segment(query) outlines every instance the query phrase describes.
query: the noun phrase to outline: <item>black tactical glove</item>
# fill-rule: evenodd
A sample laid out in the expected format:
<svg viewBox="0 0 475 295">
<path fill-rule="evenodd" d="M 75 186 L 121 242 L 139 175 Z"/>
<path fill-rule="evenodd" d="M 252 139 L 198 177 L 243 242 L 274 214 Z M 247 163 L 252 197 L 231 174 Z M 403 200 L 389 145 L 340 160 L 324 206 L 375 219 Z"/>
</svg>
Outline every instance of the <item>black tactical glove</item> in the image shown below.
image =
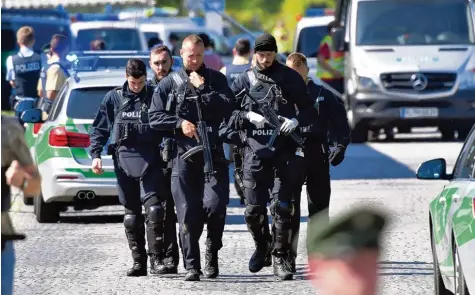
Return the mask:
<svg viewBox="0 0 475 295">
<path fill-rule="evenodd" d="M 337 166 L 343 162 L 345 155 L 346 148 L 344 145 L 340 144 L 338 144 L 334 150 L 333 148 L 330 152 L 329 157 L 329 161 L 332 166 Z"/>
</svg>

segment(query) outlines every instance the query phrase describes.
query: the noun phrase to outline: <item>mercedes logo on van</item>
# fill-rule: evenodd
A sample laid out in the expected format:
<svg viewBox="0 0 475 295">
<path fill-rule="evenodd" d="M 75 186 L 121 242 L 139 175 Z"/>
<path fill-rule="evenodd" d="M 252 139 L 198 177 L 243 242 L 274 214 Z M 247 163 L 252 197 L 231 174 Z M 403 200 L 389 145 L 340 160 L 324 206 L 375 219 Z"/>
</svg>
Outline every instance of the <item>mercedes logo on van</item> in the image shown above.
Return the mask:
<svg viewBox="0 0 475 295">
<path fill-rule="evenodd" d="M 412 86 L 414 90 L 420 91 L 424 90 L 427 86 L 428 84 L 428 80 L 426 76 L 420 73 L 417 73 L 412 75 L 410 81 L 412 82 Z"/>
</svg>

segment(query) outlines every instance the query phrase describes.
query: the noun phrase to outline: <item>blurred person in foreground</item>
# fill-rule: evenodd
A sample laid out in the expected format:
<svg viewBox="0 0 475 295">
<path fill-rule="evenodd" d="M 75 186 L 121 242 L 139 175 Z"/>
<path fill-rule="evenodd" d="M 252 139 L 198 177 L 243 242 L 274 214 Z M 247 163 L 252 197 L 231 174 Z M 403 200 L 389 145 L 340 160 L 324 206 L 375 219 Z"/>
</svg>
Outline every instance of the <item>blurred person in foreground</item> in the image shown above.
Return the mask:
<svg viewBox="0 0 475 295">
<path fill-rule="evenodd" d="M 24 130 L 16 118 L 2 115 L 1 118 L 1 175 L 2 179 L 1 196 L 1 247 L 2 251 L 1 256 L 1 294 L 13 294 L 14 269 L 15 261 L 15 254 L 13 245 L 13 241 L 25 239 L 24 235 L 16 233 L 14 229 L 8 213 L 10 209 L 11 203 L 10 187 L 14 186 L 21 189 L 25 195 L 39 195 L 41 179 L 36 166 L 35 166 L 24 138 Z"/>
<path fill-rule="evenodd" d="M 203 41 L 205 47 L 204 62 L 205 66 L 208 68 L 218 71 L 220 71 L 220 69 L 224 67 L 224 64 L 221 59 L 219 55 L 214 52 L 212 47 L 211 44 L 211 40 L 210 38 L 207 34 L 203 33 L 198 35 Z"/>
<path fill-rule="evenodd" d="M 47 114 L 57 95 L 69 76 L 68 68 L 72 64 L 65 58 L 69 52 L 69 41 L 66 36 L 59 34 L 54 34 L 50 43 L 50 56 L 47 62 L 47 65 L 42 68 L 41 72 L 41 76 L 38 82 L 37 88 L 38 94 L 43 100 L 43 109 Z"/>
<path fill-rule="evenodd" d="M 377 295 L 378 261 L 381 250 L 381 244 L 380 239 L 387 220 L 384 214 L 375 210 L 358 208 L 350 211 L 333 219 L 328 223 L 327 211 L 313 216 L 309 222 L 307 232 L 307 246 L 310 275 L 314 287 L 323 295 Z"/>
</svg>

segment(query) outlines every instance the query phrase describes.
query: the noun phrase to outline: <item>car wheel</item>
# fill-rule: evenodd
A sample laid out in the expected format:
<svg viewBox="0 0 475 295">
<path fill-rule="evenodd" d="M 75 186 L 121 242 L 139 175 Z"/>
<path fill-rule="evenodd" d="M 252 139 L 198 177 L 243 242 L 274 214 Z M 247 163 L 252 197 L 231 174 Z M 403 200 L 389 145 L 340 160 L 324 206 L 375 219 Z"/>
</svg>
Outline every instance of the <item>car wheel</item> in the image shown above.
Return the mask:
<svg viewBox="0 0 475 295">
<path fill-rule="evenodd" d="M 34 197 L 31 197 L 23 196 L 23 201 L 24 205 L 33 205 L 34 201 Z"/>
<path fill-rule="evenodd" d="M 455 244 L 453 248 L 453 253 L 454 257 L 453 258 L 454 262 L 455 286 L 455 294 L 453 295 L 469 295 L 468 287 L 467 287 L 465 279 L 462 268 L 461 267 L 460 258 L 458 252 L 458 248 Z"/>
<path fill-rule="evenodd" d="M 40 195 L 35 197 L 34 200 L 34 212 L 36 216 L 36 220 L 40 223 L 55 223 L 59 221 L 60 213 L 58 206 L 55 205 L 57 204 L 52 203 L 48 203 L 44 202 L 43 197 L 41 194 Z"/>
<path fill-rule="evenodd" d="M 432 250 L 433 262 L 434 274 L 433 272 L 434 279 L 434 283 L 435 295 L 453 295 L 451 292 L 446 289 L 443 281 L 437 257 L 436 249 L 435 244 L 435 239 L 432 230 L 431 231 L 431 246 Z"/>
</svg>

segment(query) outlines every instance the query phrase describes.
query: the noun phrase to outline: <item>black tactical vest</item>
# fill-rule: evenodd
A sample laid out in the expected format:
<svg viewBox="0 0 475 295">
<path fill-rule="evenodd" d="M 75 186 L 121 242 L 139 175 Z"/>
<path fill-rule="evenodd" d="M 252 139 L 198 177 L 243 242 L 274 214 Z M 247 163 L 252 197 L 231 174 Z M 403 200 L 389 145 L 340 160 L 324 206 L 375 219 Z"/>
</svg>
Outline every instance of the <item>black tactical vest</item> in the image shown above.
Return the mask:
<svg viewBox="0 0 475 295">
<path fill-rule="evenodd" d="M 250 68 L 250 64 L 236 65 L 231 64 L 226 66 L 226 75 L 228 82 L 229 86 L 231 86 L 236 78 L 241 74 L 245 72 L 246 70 Z"/>
<path fill-rule="evenodd" d="M 152 142 L 157 141 L 156 135 L 153 135 L 153 130 L 150 128 L 148 112 L 149 106 L 144 100 L 145 98 L 136 97 L 135 99 L 124 97 L 121 87 L 113 90 L 117 96 L 116 98 L 118 102 L 115 107 L 114 112 L 115 119 L 114 120 L 112 135 L 112 143 L 119 145 L 126 142 L 133 143 L 138 142 L 136 143 Z"/>
<path fill-rule="evenodd" d="M 16 95 L 22 97 L 37 97 L 37 84 L 40 77 L 41 67 L 41 56 L 35 52 L 32 56 L 28 57 L 18 54 L 12 57 L 14 73 L 15 73 L 15 87 Z"/>
</svg>

